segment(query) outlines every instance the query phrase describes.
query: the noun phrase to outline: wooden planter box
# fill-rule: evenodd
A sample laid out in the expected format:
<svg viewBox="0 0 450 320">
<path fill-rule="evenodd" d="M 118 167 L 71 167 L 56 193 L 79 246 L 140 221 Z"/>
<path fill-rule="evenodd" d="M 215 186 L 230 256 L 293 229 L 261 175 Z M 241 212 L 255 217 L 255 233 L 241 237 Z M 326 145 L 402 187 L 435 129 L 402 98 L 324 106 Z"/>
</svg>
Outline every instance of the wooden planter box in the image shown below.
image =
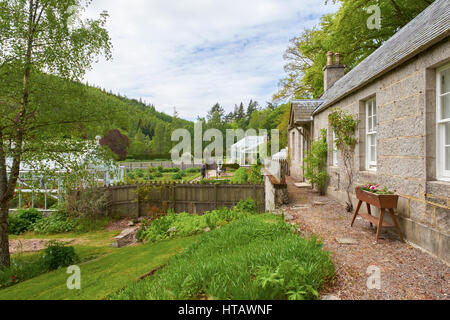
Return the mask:
<svg viewBox="0 0 450 320">
<path fill-rule="evenodd" d="M 396 209 L 398 205 L 399 196 L 397 195 L 382 195 L 376 194 L 362 190 L 356 190 L 356 196 L 358 200 L 365 202 L 376 207 L 380 209 Z"/>
<path fill-rule="evenodd" d="M 399 234 L 401 240 L 403 241 L 403 235 L 395 215 L 394 210 L 398 205 L 399 195 L 381 195 L 357 189 L 355 190 L 357 199 L 359 200 L 359 203 L 353 218 L 351 225 L 353 228 L 353 226 L 358 215 L 359 215 L 364 219 L 368 221 L 373 225 L 374 224 L 378 226 L 377 229 L 376 242 L 378 243 L 380 234 L 383 227 L 395 227 Z M 380 217 L 378 219 L 373 216 L 372 215 L 370 206 L 372 205 L 380 209 L 381 211 Z M 389 224 L 384 222 L 384 217 L 387 210 L 391 217 L 394 224 L 393 226 Z M 361 205 L 365 202 L 367 206 L 368 214 L 360 214 Z"/>
</svg>

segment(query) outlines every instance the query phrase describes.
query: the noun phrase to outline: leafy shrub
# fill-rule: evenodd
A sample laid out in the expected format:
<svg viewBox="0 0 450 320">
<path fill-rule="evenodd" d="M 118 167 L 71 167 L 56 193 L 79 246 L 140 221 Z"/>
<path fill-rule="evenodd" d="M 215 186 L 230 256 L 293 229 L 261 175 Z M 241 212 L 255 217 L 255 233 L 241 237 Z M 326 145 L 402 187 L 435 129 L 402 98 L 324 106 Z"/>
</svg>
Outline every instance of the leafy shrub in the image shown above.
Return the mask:
<svg viewBox="0 0 450 320">
<path fill-rule="evenodd" d="M 43 217 L 42 213 L 39 210 L 35 209 L 30 209 L 26 210 L 20 210 L 18 213 L 19 217 L 25 220 L 31 224 L 33 224 L 39 220 L 41 220 Z"/>
<path fill-rule="evenodd" d="M 188 173 L 192 174 L 193 173 L 199 173 L 201 172 L 201 168 L 188 168 L 190 169 L 186 169 L 185 172 Z"/>
<path fill-rule="evenodd" d="M 328 173 L 326 171 L 328 153 L 327 132 L 326 128 L 321 131 L 321 138 L 318 140 L 313 142 L 311 146 L 311 150 L 307 152 L 304 162 L 305 164 L 303 168 L 305 171 L 305 178 L 310 181 L 313 186 L 317 188 L 322 195 L 325 194 L 325 190 L 329 177 Z"/>
<path fill-rule="evenodd" d="M 182 171 L 180 171 L 178 172 L 173 174 L 171 178 L 173 179 L 171 180 L 182 180 L 186 175 L 186 173 Z"/>
<path fill-rule="evenodd" d="M 161 171 L 157 171 L 155 174 L 156 179 L 157 178 L 159 178 L 163 177 L 163 173 Z"/>
<path fill-rule="evenodd" d="M 37 221 L 33 226 L 34 231 L 36 234 L 40 234 L 44 235 L 66 233 L 72 232 L 79 233 L 83 233 L 95 231 L 103 229 L 108 223 L 112 219 L 105 217 L 100 219 L 94 218 L 71 217 L 63 210 L 54 213 L 49 216 Z"/>
<path fill-rule="evenodd" d="M 316 239 L 306 240 L 292 232 L 292 227 L 280 218 L 272 215 L 246 216 L 219 229 L 202 235 L 197 242 L 186 248 L 172 259 L 170 264 L 155 275 L 137 283 L 132 284 L 121 292 L 110 297 L 111 299 L 164 300 L 185 300 L 203 298 L 210 298 L 218 300 L 278 300 L 289 299 L 296 300 L 317 299 L 319 290 L 327 285 L 335 276 L 335 268 L 327 252 L 322 250 L 322 246 Z"/>
<path fill-rule="evenodd" d="M 127 171 L 127 177 L 132 180 L 136 179 L 135 173 L 132 171 Z"/>
<path fill-rule="evenodd" d="M 90 187 L 77 192 L 73 193 L 73 196 L 69 198 L 68 206 L 67 209 L 69 214 L 73 217 L 88 218 L 93 219 L 102 216 L 103 212 L 107 211 L 110 204 L 110 200 L 107 193 L 103 189 L 95 187 Z"/>
<path fill-rule="evenodd" d="M 252 199 L 248 199 L 245 201 L 241 201 L 236 205 L 235 210 L 242 212 L 255 212 L 257 211 L 257 207 L 255 201 Z"/>
<path fill-rule="evenodd" d="M 9 233 L 13 235 L 19 235 L 33 230 L 33 224 L 43 218 L 42 214 L 38 210 L 34 209 L 29 209 L 27 210 L 20 210 L 16 213 L 9 215 Z"/>
<path fill-rule="evenodd" d="M 176 167 L 172 168 L 164 168 L 162 172 L 167 173 L 173 173 L 180 172 L 181 170 L 180 168 Z"/>
<path fill-rule="evenodd" d="M 17 213 L 13 213 L 15 214 L 10 214 L 8 220 L 8 224 L 9 234 L 14 235 L 19 235 L 23 233 L 27 232 L 29 227 L 27 222 L 19 217 Z"/>
<path fill-rule="evenodd" d="M 233 184 L 246 184 L 248 181 L 248 176 L 249 178 L 248 171 L 246 168 L 241 168 L 237 170 L 235 174 L 232 178 L 231 180 Z"/>
<path fill-rule="evenodd" d="M 262 169 L 260 165 L 252 165 L 248 178 L 248 182 L 252 184 L 262 184 L 263 182 L 263 176 L 261 172 Z"/>
<path fill-rule="evenodd" d="M 354 166 L 354 158 L 356 145 L 358 144 L 357 131 L 359 123 L 358 116 L 353 114 L 351 114 L 339 109 L 335 109 L 330 112 L 328 120 L 331 128 L 335 134 L 335 147 L 339 152 L 342 160 L 342 164 L 346 172 L 348 178 L 346 182 L 347 204 L 347 212 L 353 212 L 353 206 L 350 193 L 353 186 Z"/>
<path fill-rule="evenodd" d="M 146 172 L 142 169 L 139 168 L 134 170 L 135 175 L 137 178 L 141 178 L 142 179 L 146 177 Z"/>
<path fill-rule="evenodd" d="M 79 226 L 78 220 L 69 218 L 66 212 L 62 211 L 59 211 L 52 214 L 48 217 L 37 221 L 34 225 L 34 229 L 35 233 L 40 234 L 53 234 L 73 232 L 76 231 Z"/>
<path fill-rule="evenodd" d="M 75 247 L 67 246 L 63 243 L 55 241 L 50 241 L 47 246 L 44 253 L 44 260 L 50 271 L 51 270 L 55 270 L 60 268 L 69 266 L 75 263 L 78 258 L 75 252 Z"/>
</svg>

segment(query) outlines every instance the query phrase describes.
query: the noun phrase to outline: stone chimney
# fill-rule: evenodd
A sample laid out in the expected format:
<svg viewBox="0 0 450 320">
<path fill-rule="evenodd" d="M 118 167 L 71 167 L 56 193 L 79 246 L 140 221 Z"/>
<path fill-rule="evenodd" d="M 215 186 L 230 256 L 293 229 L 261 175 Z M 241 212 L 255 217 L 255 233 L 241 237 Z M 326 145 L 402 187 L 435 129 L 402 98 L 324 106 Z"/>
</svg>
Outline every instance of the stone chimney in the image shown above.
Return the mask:
<svg viewBox="0 0 450 320">
<path fill-rule="evenodd" d="M 341 63 L 340 58 L 340 53 L 335 53 L 334 56 L 335 60 L 333 64 L 333 51 L 332 53 L 331 51 L 327 53 L 327 65 L 323 68 L 324 74 L 324 90 L 326 91 L 337 81 L 345 75 L 345 70 L 346 66 L 342 64 Z"/>
</svg>

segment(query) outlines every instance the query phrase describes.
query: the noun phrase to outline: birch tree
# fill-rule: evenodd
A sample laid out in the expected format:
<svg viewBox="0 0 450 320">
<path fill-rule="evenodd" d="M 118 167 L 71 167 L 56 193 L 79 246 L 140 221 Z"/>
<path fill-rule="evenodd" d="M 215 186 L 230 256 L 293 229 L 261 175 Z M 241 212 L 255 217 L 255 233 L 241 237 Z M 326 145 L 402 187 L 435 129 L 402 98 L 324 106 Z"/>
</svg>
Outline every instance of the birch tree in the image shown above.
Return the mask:
<svg viewBox="0 0 450 320">
<path fill-rule="evenodd" d="M 65 154 L 81 152 L 86 148 L 86 137 L 83 137 L 83 126 L 96 118 L 96 111 L 87 101 L 83 101 L 83 85 L 74 89 L 73 82 L 81 80 L 99 56 L 111 59 L 111 41 L 105 26 L 108 16 L 107 12 L 102 12 L 98 19 L 80 19 L 81 13 L 92 2 L 80 0 L 1 0 L 0 5 L 0 198 L 0 268 L 9 266 L 10 260 L 8 237 L 8 220 L 9 202 L 13 199 L 19 176 L 20 169 L 23 164 L 50 158 L 63 164 L 67 160 Z"/>
</svg>

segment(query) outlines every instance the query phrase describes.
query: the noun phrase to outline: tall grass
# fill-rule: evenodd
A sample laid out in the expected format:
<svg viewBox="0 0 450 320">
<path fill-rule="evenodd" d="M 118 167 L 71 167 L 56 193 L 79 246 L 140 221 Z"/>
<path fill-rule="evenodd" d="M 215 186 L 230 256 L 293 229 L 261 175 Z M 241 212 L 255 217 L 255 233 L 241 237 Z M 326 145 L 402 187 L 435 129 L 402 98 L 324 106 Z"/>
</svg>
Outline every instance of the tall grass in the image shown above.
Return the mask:
<svg viewBox="0 0 450 320">
<path fill-rule="evenodd" d="M 290 226 L 280 219 L 271 215 L 248 216 L 203 235 L 197 242 L 183 250 L 169 262 L 168 266 L 153 276 L 129 286 L 119 293 L 110 297 L 111 299 L 140 300 L 200 299 L 205 298 L 241 300 L 314 299 L 318 298 L 318 290 L 334 277 L 335 269 L 329 255 L 315 239 L 306 240 L 293 233 Z"/>
<path fill-rule="evenodd" d="M 202 215 L 194 215 L 187 213 L 183 213 L 177 214 L 171 211 L 165 216 L 153 221 L 145 221 L 137 234 L 137 239 L 141 241 L 153 242 L 176 237 L 185 237 L 201 233 L 207 228 L 213 229 L 224 225 L 230 222 L 241 218 L 245 216 L 256 214 L 257 210 L 255 201 L 250 198 L 245 201 L 241 201 L 232 209 L 223 208 L 206 213 Z"/>
</svg>

